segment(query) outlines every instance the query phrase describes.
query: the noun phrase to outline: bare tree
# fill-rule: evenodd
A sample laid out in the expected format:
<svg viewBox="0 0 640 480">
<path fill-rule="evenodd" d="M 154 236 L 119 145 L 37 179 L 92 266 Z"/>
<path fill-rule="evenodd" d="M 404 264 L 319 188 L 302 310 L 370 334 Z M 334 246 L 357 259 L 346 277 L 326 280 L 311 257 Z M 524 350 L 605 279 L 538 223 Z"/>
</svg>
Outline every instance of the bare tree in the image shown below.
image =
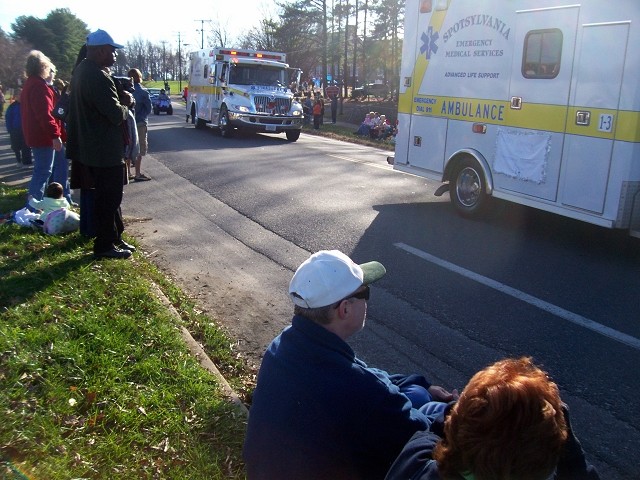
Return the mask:
<svg viewBox="0 0 640 480">
<path fill-rule="evenodd" d="M 24 78 L 24 73 L 27 54 L 33 47 L 29 44 L 20 40 L 13 40 L 0 28 L 0 83 L 6 89 L 10 88 L 12 89 L 21 85 Z"/>
<path fill-rule="evenodd" d="M 211 23 L 211 32 L 207 39 L 209 42 L 209 46 L 216 47 L 231 47 L 234 40 L 230 34 L 228 28 L 228 23 L 222 24 L 217 20 L 212 22 Z"/>
</svg>

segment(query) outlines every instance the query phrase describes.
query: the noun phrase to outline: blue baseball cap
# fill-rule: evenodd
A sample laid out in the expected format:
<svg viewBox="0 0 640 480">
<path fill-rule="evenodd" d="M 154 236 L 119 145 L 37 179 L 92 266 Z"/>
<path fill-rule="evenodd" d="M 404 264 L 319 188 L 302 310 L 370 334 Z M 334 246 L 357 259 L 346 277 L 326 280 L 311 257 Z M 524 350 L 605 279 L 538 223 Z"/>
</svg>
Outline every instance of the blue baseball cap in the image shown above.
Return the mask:
<svg viewBox="0 0 640 480">
<path fill-rule="evenodd" d="M 120 44 L 115 43 L 111 36 L 104 30 L 99 29 L 94 32 L 90 33 L 87 37 L 86 44 L 88 46 L 96 46 L 109 45 L 117 49 L 125 47 Z"/>
</svg>

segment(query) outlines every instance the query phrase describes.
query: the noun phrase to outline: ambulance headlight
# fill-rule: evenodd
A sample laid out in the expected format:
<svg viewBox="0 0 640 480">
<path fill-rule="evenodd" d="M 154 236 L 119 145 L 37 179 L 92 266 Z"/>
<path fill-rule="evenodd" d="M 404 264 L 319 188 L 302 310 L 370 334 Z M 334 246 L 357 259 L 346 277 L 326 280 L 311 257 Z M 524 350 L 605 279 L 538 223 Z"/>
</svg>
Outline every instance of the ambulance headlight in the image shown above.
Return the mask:
<svg viewBox="0 0 640 480">
<path fill-rule="evenodd" d="M 249 107 L 242 105 L 232 105 L 233 108 L 239 112 L 245 113 L 249 113 L 250 111 Z"/>
<path fill-rule="evenodd" d="M 292 112 L 292 113 L 294 117 L 301 116 L 302 112 L 300 110 L 296 110 Z"/>
</svg>

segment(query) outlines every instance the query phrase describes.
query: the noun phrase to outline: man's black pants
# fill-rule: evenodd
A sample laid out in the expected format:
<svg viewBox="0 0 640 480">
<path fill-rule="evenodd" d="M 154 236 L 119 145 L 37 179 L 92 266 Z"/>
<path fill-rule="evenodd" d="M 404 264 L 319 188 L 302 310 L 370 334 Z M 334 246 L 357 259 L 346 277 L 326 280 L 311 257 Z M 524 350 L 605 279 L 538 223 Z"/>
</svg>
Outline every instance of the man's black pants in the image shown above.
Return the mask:
<svg viewBox="0 0 640 480">
<path fill-rule="evenodd" d="M 121 236 L 124 229 L 120 207 L 123 196 L 123 189 L 125 170 L 125 164 L 112 167 L 90 167 L 95 186 L 94 209 L 94 218 L 95 226 L 94 253 L 99 254 L 109 250 L 121 242 Z"/>
</svg>

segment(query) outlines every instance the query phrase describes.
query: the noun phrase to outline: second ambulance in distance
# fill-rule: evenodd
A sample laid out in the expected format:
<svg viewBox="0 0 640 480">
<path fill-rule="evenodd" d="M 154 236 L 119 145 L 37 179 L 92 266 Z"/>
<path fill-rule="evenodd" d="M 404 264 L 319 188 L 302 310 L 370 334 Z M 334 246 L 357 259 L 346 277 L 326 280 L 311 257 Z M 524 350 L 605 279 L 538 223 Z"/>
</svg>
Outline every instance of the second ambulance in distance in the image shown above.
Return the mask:
<svg viewBox="0 0 640 480">
<path fill-rule="evenodd" d="M 201 50 L 191 53 L 187 105 L 187 112 L 198 129 L 206 126 L 219 127 L 222 137 L 231 137 L 236 129 L 258 132 L 277 133 L 285 133 L 288 140 L 293 142 L 299 138 L 302 126 L 303 114 L 302 105 L 295 100 L 289 85 L 299 83 L 300 71 L 288 67 L 285 53 L 241 49 L 214 48 Z"/>
</svg>

